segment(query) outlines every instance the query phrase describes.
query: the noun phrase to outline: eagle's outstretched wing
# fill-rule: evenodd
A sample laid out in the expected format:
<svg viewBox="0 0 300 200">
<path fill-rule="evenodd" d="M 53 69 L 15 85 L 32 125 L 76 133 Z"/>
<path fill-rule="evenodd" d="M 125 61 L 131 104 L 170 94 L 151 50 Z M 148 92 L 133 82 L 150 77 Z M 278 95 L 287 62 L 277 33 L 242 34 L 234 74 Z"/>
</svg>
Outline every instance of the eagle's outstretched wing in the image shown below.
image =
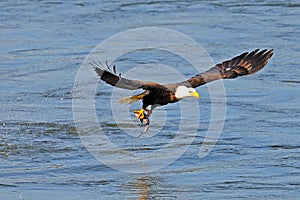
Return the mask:
<svg viewBox="0 0 300 200">
<path fill-rule="evenodd" d="M 246 52 L 229 60 L 223 62 L 218 64 L 206 71 L 198 74 L 191 78 L 185 81 L 170 85 L 184 85 L 195 88 L 199 86 L 215 80 L 224 79 L 232 79 L 241 76 L 252 74 L 262 69 L 266 65 L 273 54 L 273 49 L 269 50 L 266 49 L 262 50 L 257 49 L 249 53 Z"/>
<path fill-rule="evenodd" d="M 150 90 L 172 90 L 176 89 L 179 85 L 184 85 L 195 88 L 199 86 L 215 80 L 224 79 L 231 79 L 240 76 L 252 74 L 260 70 L 266 65 L 273 54 L 273 49 L 269 50 L 265 49 L 260 51 L 257 49 L 249 53 L 247 52 L 240 55 L 216 65 L 208 70 L 202 73 L 200 73 L 191 78 L 187 80 L 182 82 L 164 85 L 159 84 L 154 82 L 148 82 L 137 80 L 132 80 L 121 77 L 121 74 L 117 75 L 115 66 L 114 65 L 112 71 L 109 66 L 104 67 L 99 63 L 91 63 L 94 67 L 94 68 L 100 79 L 113 86 L 125 89 L 134 90 L 139 89 Z"/>
<path fill-rule="evenodd" d="M 105 67 L 101 64 L 100 63 L 92 62 L 93 63 L 89 63 L 94 67 L 94 69 L 100 78 L 100 79 L 113 86 L 125 89 L 132 90 L 140 89 L 149 90 L 164 90 L 168 89 L 164 87 L 164 86 L 154 82 L 146 82 L 144 81 L 127 79 L 121 76 L 121 74 L 117 75 L 116 68 L 114 64 L 112 71 L 108 65 Z"/>
</svg>

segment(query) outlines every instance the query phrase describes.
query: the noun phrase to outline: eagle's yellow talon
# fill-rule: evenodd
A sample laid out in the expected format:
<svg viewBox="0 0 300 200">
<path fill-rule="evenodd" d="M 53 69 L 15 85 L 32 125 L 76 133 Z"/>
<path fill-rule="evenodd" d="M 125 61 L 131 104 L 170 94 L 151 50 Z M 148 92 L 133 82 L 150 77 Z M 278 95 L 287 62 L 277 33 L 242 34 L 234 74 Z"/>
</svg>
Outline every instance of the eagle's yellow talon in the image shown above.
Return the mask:
<svg viewBox="0 0 300 200">
<path fill-rule="evenodd" d="M 144 109 L 140 109 L 142 110 L 135 110 L 134 113 L 136 115 L 136 119 L 144 119 L 145 118 L 144 113 Z"/>
</svg>

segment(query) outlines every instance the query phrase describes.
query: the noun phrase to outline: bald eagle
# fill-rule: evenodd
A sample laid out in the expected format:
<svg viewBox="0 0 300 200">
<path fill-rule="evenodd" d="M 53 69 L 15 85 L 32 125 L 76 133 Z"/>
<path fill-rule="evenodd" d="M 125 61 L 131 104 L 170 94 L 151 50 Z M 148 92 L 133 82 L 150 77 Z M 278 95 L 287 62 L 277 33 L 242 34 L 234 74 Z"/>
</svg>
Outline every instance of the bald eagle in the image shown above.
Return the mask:
<svg viewBox="0 0 300 200">
<path fill-rule="evenodd" d="M 194 89 L 209 82 L 221 79 L 232 79 L 241 76 L 252 74 L 262 69 L 266 65 L 273 54 L 273 49 L 269 50 L 266 49 L 262 50 L 257 49 L 249 53 L 250 52 L 246 52 L 231 59 L 218 64 L 206 71 L 198 74 L 187 80 L 181 82 L 169 84 L 161 84 L 154 82 L 147 82 L 139 80 L 132 80 L 121 77 L 121 74 L 117 75 L 115 65 L 112 70 L 108 65 L 105 67 L 98 63 L 91 63 L 93 66 L 100 79 L 113 86 L 125 89 L 131 90 L 144 89 L 142 93 L 120 99 L 120 103 L 126 103 L 130 104 L 142 100 L 142 109 L 137 112 L 135 111 L 136 117 L 142 120 L 144 119 L 148 119 L 155 107 L 177 102 L 185 98 L 190 97 L 200 98 L 199 93 Z M 148 112 L 146 117 L 144 111 Z M 150 110 L 147 106 L 151 106 Z"/>
</svg>

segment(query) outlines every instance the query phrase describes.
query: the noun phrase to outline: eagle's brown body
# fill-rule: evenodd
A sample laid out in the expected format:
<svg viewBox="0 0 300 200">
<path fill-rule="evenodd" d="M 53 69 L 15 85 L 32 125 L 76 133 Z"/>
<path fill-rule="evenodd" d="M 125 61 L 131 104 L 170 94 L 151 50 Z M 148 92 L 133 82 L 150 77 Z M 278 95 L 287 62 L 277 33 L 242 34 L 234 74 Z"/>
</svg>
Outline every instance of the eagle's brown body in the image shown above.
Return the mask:
<svg viewBox="0 0 300 200">
<path fill-rule="evenodd" d="M 150 92 L 148 95 L 145 95 L 142 101 L 143 102 L 143 106 L 142 106 L 144 109 L 148 107 L 150 105 L 165 105 L 169 103 L 174 103 L 179 101 L 175 96 L 175 91 L 170 89 L 168 89 L 168 87 L 165 88 L 161 90 L 151 91 Z M 158 97 L 160 98 L 157 98 Z"/>
</svg>

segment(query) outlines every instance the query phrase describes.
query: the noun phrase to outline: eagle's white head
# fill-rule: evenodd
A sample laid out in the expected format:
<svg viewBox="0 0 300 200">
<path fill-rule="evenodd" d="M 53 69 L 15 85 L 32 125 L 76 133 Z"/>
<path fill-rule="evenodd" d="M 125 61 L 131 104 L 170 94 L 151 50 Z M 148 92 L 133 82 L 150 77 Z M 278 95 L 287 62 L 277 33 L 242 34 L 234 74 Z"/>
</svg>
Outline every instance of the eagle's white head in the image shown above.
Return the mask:
<svg viewBox="0 0 300 200">
<path fill-rule="evenodd" d="M 181 85 L 182 86 L 178 86 L 175 93 L 175 97 L 180 100 L 181 99 L 188 97 L 193 97 L 200 98 L 200 96 L 198 92 L 193 88 L 191 88 Z"/>
</svg>

